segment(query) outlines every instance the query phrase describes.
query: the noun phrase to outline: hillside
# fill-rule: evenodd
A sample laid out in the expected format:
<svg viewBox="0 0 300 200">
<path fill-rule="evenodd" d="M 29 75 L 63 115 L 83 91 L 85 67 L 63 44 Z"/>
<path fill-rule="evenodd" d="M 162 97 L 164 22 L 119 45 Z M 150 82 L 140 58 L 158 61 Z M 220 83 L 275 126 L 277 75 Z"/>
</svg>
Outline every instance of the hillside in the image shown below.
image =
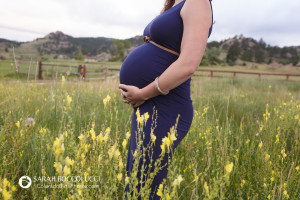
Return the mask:
<svg viewBox="0 0 300 200">
<path fill-rule="evenodd" d="M 76 38 L 57 31 L 49 34 L 42 38 L 38 38 L 34 41 L 21 43 L 4 39 L 0 39 L 0 59 L 11 59 L 13 56 L 13 49 L 17 58 L 24 59 L 40 59 L 44 60 L 51 59 L 76 59 L 90 61 L 123 61 L 129 53 L 138 46 L 143 44 L 142 36 L 133 37 L 126 40 L 120 40 L 111 38 L 99 37 L 84 37 Z M 265 63 L 278 63 L 283 65 L 290 64 L 297 66 L 299 65 L 299 60 L 300 46 L 286 47 L 281 48 L 276 46 L 271 46 L 267 44 L 261 38 L 258 42 L 252 38 L 248 38 L 241 35 L 218 42 L 216 41 L 208 42 L 206 51 L 201 64 L 204 65 L 222 65 L 245 64 L 246 62 Z"/>
</svg>

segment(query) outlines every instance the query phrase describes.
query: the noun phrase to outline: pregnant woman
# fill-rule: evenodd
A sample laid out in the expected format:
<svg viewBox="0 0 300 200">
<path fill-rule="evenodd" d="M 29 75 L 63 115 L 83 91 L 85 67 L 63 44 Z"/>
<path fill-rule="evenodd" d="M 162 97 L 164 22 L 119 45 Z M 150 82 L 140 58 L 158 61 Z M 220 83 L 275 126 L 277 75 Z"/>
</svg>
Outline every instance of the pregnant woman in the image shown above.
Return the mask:
<svg viewBox="0 0 300 200">
<path fill-rule="evenodd" d="M 138 128 L 136 112 L 138 108 L 141 115 L 147 112 L 150 116 L 143 130 L 145 135 L 143 139 L 143 144 L 145 147 L 151 142 L 151 125 L 156 117 L 156 126 L 153 133 L 156 137 L 155 144 L 151 153 L 153 162 L 158 159 L 162 152 L 161 146 L 163 137 L 168 137 L 171 127 L 175 125 L 178 116 L 179 116 L 176 129 L 177 133 L 172 149 L 174 150 L 189 131 L 193 117 L 193 107 L 190 95 L 190 85 L 191 77 L 201 62 L 206 46 L 208 38 L 212 30 L 212 9 L 210 0 L 166 0 L 165 5 L 160 15 L 155 18 L 146 26 L 143 33 L 145 44 L 141 45 L 128 55 L 123 64 L 120 71 L 120 83 L 119 87 L 124 102 L 130 104 L 133 109 L 130 144 L 129 147 L 127 164 L 126 168 L 129 178 L 133 167 L 133 154 L 137 148 Z M 172 155 L 166 155 L 161 163 L 162 169 L 155 176 L 152 182 L 149 199 L 160 199 L 157 192 L 159 186 L 167 176 L 169 163 L 168 156 L 172 157 Z M 150 162 L 149 155 L 146 159 L 144 166 L 148 166 Z M 152 162 L 152 171 L 155 168 Z M 140 179 L 140 170 L 137 175 Z M 128 184 L 125 191 L 129 190 Z M 150 117 L 155 114 L 155 118 Z"/>
</svg>

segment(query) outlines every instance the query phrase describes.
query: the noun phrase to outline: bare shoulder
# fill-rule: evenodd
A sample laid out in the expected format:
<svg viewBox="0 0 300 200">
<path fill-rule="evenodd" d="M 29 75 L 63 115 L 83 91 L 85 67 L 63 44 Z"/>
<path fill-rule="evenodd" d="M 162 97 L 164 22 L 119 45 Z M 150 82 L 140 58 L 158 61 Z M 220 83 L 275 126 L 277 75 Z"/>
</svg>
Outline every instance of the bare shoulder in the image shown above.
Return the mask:
<svg viewBox="0 0 300 200">
<path fill-rule="evenodd" d="M 201 20 L 201 24 L 206 24 L 209 26 L 211 25 L 212 21 L 212 13 L 210 4 L 209 0 L 186 0 L 181 10 L 180 14 L 183 20 L 183 22 L 188 21 L 200 22 Z"/>
</svg>

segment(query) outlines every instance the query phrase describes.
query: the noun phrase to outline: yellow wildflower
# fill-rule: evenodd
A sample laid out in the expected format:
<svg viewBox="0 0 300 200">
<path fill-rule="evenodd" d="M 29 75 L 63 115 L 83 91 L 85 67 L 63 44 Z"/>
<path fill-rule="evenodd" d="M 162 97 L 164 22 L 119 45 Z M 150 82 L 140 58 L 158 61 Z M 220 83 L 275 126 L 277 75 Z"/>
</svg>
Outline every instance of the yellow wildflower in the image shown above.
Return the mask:
<svg viewBox="0 0 300 200">
<path fill-rule="evenodd" d="M 285 189 L 283 193 L 284 195 L 288 200 L 289 196 L 290 195 L 288 195 L 286 190 Z"/>
<path fill-rule="evenodd" d="M 126 134 L 126 139 L 128 140 L 130 138 L 131 134 L 132 133 L 128 132 Z"/>
<path fill-rule="evenodd" d="M 163 197 L 163 192 L 162 194 L 163 188 L 163 184 L 160 184 L 158 189 L 157 194 L 158 196 Z"/>
<path fill-rule="evenodd" d="M 126 176 L 125 180 L 125 184 L 126 186 L 129 182 L 129 177 Z"/>
<path fill-rule="evenodd" d="M 83 140 L 84 137 L 82 133 L 79 137 L 78 135 L 79 140 Z"/>
<path fill-rule="evenodd" d="M 58 162 L 59 163 L 55 162 L 54 165 L 55 168 L 57 173 L 60 174 L 62 174 L 62 165 Z"/>
<path fill-rule="evenodd" d="M 119 173 L 117 177 L 118 181 L 120 182 L 122 179 L 122 173 Z"/>
<path fill-rule="evenodd" d="M 175 187 L 180 186 L 180 184 L 183 180 L 182 176 L 180 175 L 174 180 L 173 185 Z"/>
<path fill-rule="evenodd" d="M 151 140 L 155 145 L 156 137 L 152 132 L 151 134 Z"/>
<path fill-rule="evenodd" d="M 103 103 L 105 108 L 106 106 L 109 102 L 111 98 L 108 94 L 104 100 L 103 98 Z"/>
<path fill-rule="evenodd" d="M 123 149 L 125 150 L 126 149 L 127 141 L 125 138 L 122 143 Z"/>
<path fill-rule="evenodd" d="M 65 80 L 65 76 L 62 76 L 62 80 L 61 85 L 62 88 L 64 84 L 66 79 Z"/>
<path fill-rule="evenodd" d="M 19 128 L 20 126 L 20 122 L 19 121 L 14 124 Z"/>
<path fill-rule="evenodd" d="M 71 107 L 72 97 L 68 95 L 67 98 L 68 108 L 71 109 Z"/>
<path fill-rule="evenodd" d="M 73 160 L 68 157 L 66 157 L 65 162 L 67 166 L 73 166 L 74 164 L 74 160 Z"/>
<path fill-rule="evenodd" d="M 95 141 L 96 140 L 96 136 L 95 132 L 93 128 L 91 128 L 90 132 L 92 140 Z"/>
<path fill-rule="evenodd" d="M 144 115 L 145 123 L 146 123 L 149 118 L 149 115 L 147 111 Z"/>
<path fill-rule="evenodd" d="M 285 149 L 281 150 L 281 152 L 283 159 L 286 157 Z"/>
<path fill-rule="evenodd" d="M 296 169 L 297 172 L 299 170 L 299 166 L 298 166 L 294 169 Z"/>
<path fill-rule="evenodd" d="M 241 187 L 242 189 L 246 181 L 243 179 L 240 185 L 241 185 Z"/>
<path fill-rule="evenodd" d="M 270 159 L 270 155 L 266 153 L 265 156 L 265 161 L 268 161 Z"/>
<path fill-rule="evenodd" d="M 119 163 L 119 171 L 123 171 L 122 170 L 124 166 L 123 161 L 122 163 L 122 158 L 120 156 Z"/>
<path fill-rule="evenodd" d="M 170 200 L 171 198 L 169 194 L 164 195 L 167 196 L 165 198 L 166 200 Z"/>
<path fill-rule="evenodd" d="M 209 195 L 209 188 L 206 181 L 204 183 L 204 189 L 207 195 Z"/>
<path fill-rule="evenodd" d="M 260 141 L 259 146 L 259 148 L 262 148 L 263 143 L 264 142 Z"/>
<path fill-rule="evenodd" d="M 44 135 L 46 134 L 46 129 L 45 128 L 41 128 L 39 132 L 40 133 Z"/>
<path fill-rule="evenodd" d="M 226 171 L 227 173 L 231 173 L 233 167 L 233 163 L 231 161 L 231 163 L 225 166 Z"/>
<path fill-rule="evenodd" d="M 64 168 L 64 176 L 68 176 L 71 172 L 70 168 L 66 166 Z"/>
<path fill-rule="evenodd" d="M 4 200 L 9 200 L 11 198 L 11 194 L 5 189 L 4 190 L 3 188 L 2 193 Z"/>
</svg>

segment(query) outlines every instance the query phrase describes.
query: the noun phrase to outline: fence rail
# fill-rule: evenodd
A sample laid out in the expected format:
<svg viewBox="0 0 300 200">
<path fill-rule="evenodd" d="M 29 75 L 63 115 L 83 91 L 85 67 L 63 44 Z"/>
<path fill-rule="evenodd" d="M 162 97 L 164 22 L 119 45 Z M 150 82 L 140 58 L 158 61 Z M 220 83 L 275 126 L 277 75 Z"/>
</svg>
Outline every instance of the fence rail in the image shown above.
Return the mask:
<svg viewBox="0 0 300 200">
<path fill-rule="evenodd" d="M 233 75 L 232 77 L 235 78 L 237 74 L 255 75 L 259 77 L 260 80 L 261 78 L 261 76 L 282 76 L 287 78 L 284 80 L 288 81 L 289 79 L 289 77 L 300 77 L 300 74 L 284 74 L 268 73 L 262 72 L 264 73 L 254 72 L 250 72 L 234 71 L 216 70 L 200 69 L 195 70 L 198 72 L 208 72 L 211 74 L 207 76 L 205 75 L 194 74 L 194 76 L 198 76 L 209 77 L 213 78 L 214 77 L 220 78 L 224 78 L 224 76 L 217 76 L 213 74 L 218 73 L 229 73 Z"/>
<path fill-rule="evenodd" d="M 37 76 L 41 80 L 45 79 L 44 75 L 48 76 L 51 75 L 51 79 L 55 79 L 55 74 L 59 73 L 67 75 L 73 75 L 78 77 L 78 80 L 94 80 L 105 79 L 110 76 L 118 76 L 119 74 L 120 67 L 109 67 L 101 65 L 99 66 L 73 65 L 71 66 L 63 64 L 53 64 L 38 62 L 31 62 L 25 61 L 27 62 L 19 62 L 16 66 L 16 73 L 27 75 L 28 77 Z M 234 78 L 240 75 L 251 75 L 258 76 L 259 80 L 260 80 L 262 76 L 280 76 L 285 77 L 285 81 L 289 81 L 291 77 L 299 77 L 296 81 L 300 81 L 300 75 L 300 74 L 281 74 L 277 73 L 257 72 L 232 71 L 221 70 L 202 69 L 197 69 L 193 76 L 198 77 L 223 78 Z M 208 73 L 207 75 L 199 74 L 197 73 L 200 72 Z M 231 76 L 224 76 L 224 74 L 231 74 Z"/>
<path fill-rule="evenodd" d="M 109 76 L 115 75 L 116 76 L 119 72 L 120 68 L 118 67 L 109 67 L 101 65 L 99 66 L 89 66 L 83 65 L 71 66 L 63 64 L 53 64 L 38 62 L 39 63 L 26 61 L 24 62 L 19 62 L 17 63 L 15 71 L 19 74 L 26 75 L 29 77 L 38 76 L 38 79 L 43 80 L 50 74 L 52 80 L 53 79 L 54 79 L 56 74 L 59 73 L 66 75 L 74 75 L 78 77 L 78 80 L 94 80 L 105 79 Z M 97 76 L 99 77 L 94 77 Z"/>
</svg>

